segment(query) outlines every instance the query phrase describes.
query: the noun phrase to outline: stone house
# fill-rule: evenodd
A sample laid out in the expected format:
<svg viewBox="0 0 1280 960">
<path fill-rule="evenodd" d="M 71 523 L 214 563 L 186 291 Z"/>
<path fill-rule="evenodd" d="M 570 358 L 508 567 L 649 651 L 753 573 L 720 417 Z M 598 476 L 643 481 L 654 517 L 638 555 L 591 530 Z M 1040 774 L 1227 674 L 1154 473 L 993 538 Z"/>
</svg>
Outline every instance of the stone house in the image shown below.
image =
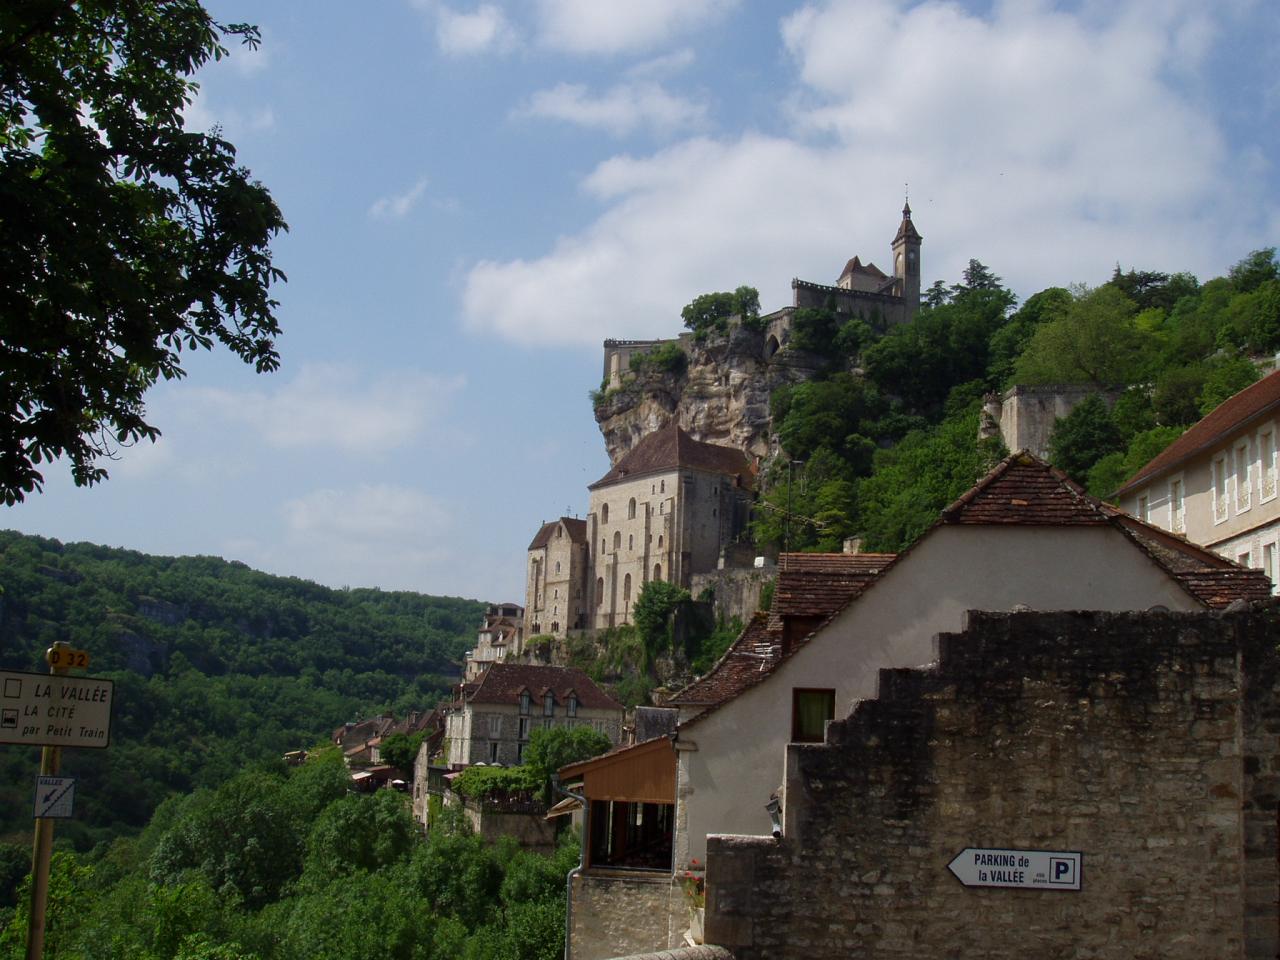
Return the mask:
<svg viewBox="0 0 1280 960">
<path fill-rule="evenodd" d="M 590 606 L 586 622 L 597 630 L 630 623 L 632 607 L 643 585 L 650 580 L 668 581 L 687 588 L 693 574 L 717 568 L 722 549 L 736 540 L 745 529 L 753 497 L 754 479 L 753 466 L 741 450 L 697 441 L 674 422 L 646 436 L 590 488 L 590 505 L 586 524 Z"/>
<path fill-rule="evenodd" d="M 1280 371 L 1266 377 L 1223 402 L 1137 472 L 1115 493 L 1118 504 L 1130 513 L 1247 566 L 1258 568 L 1275 584 L 1280 576 L 1277 551 L 1280 547 L 1280 500 L 1277 496 L 1277 429 L 1280 424 Z"/>
<path fill-rule="evenodd" d="M 464 681 L 473 681 L 490 663 L 521 655 L 524 647 L 524 609 L 513 603 L 502 603 L 489 606 L 477 635 L 476 646 L 464 656 Z"/>
<path fill-rule="evenodd" d="M 448 765 L 456 769 L 476 763 L 515 765 L 522 763 L 530 734 L 538 728 L 589 726 L 606 735 L 614 745 L 622 741 L 624 707 L 605 693 L 585 674 L 573 668 L 495 662 L 474 682 L 460 685 L 457 698 L 446 710 L 444 748 Z"/>
<path fill-rule="evenodd" d="M 568 631 L 587 627 L 587 588 L 589 573 L 589 555 L 586 520 L 562 516 L 557 520 L 543 524 L 528 547 L 527 579 L 524 630 L 526 636 L 549 635 L 563 638 Z"/>
<path fill-rule="evenodd" d="M 712 836 L 706 859 L 706 939 L 739 960 L 951 957 L 1199 960 L 1204 957 L 1273 958 L 1278 951 L 1276 777 L 1280 761 L 1275 725 L 1280 715 L 1280 665 L 1276 652 L 1277 608 L 1231 613 L 973 613 L 962 633 L 939 636 L 937 661 L 926 668 L 880 671 L 877 698 L 859 701 L 849 718 L 829 723 L 824 743 L 788 745 L 780 836 Z"/>
<path fill-rule="evenodd" d="M 1264 576 L 1156 529 L 1090 497 L 1059 472 L 1026 453 L 1007 457 L 985 479 L 945 510 L 936 524 L 900 556 L 872 555 L 839 577 L 831 561 L 788 561 L 780 566 L 775 612 L 753 620 L 709 674 L 671 698 L 682 714 L 675 738 L 676 790 L 673 860 L 677 874 L 706 859 L 708 834 L 769 835 L 773 825 L 766 805 L 782 792 L 788 743 L 821 742 L 827 721 L 847 715 L 857 702 L 875 695 L 881 668 L 913 667 L 935 659 L 934 636 L 962 628 L 967 610 L 1142 610 L 1201 611 L 1270 595 Z M 657 900 L 641 915 L 665 918 L 647 928 L 655 948 L 679 943 L 684 931 L 667 925 L 670 914 Z"/>
</svg>

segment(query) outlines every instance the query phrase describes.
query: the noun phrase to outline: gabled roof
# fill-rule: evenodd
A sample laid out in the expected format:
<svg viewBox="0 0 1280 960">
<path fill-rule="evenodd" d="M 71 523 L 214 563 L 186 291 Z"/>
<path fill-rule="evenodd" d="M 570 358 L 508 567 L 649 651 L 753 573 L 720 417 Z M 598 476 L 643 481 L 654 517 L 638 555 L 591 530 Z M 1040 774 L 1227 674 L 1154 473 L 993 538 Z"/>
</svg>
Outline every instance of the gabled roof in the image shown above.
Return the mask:
<svg viewBox="0 0 1280 960">
<path fill-rule="evenodd" d="M 556 529 L 560 524 L 564 524 L 566 532 L 573 543 L 586 543 L 586 523 L 585 519 L 562 517 L 557 520 L 545 523 L 540 528 L 527 549 L 532 550 L 547 546 L 554 535 Z"/>
<path fill-rule="evenodd" d="M 1177 466 L 1197 454 L 1213 447 L 1254 419 L 1280 406 L 1280 371 L 1276 371 L 1227 399 L 1184 433 L 1144 466 L 1115 493 L 1119 495 L 1129 492 Z"/>
<path fill-rule="evenodd" d="M 498 661 L 490 665 L 472 690 L 464 692 L 466 703 L 511 705 L 519 703 L 521 693 L 527 689 L 537 701 L 549 690 L 554 694 L 557 702 L 563 704 L 571 693 L 576 694 L 579 706 L 588 709 L 605 709 L 623 711 L 623 706 L 605 693 L 583 672 L 574 668 L 508 663 Z"/>
<path fill-rule="evenodd" d="M 650 473 L 687 467 L 734 477 L 745 487 L 751 487 L 753 477 L 751 460 L 741 450 L 695 440 L 674 421 L 666 426 L 647 435 L 610 470 L 587 489 L 592 489 Z"/>
<path fill-rule="evenodd" d="M 770 611 L 770 629 L 781 629 L 781 617 L 804 617 L 825 616 L 840 608 L 853 596 L 860 592 L 872 578 L 895 559 L 895 555 L 887 553 L 788 553 L 779 558 L 779 574 Z"/>
<path fill-rule="evenodd" d="M 953 524 L 1103 525 L 1110 522 L 1100 502 L 1089 496 L 1064 474 L 1028 453 L 1019 452 L 1004 459 L 977 484 L 941 512 L 940 523 Z"/>
<path fill-rule="evenodd" d="M 858 273 L 870 276 L 878 280 L 886 279 L 887 275 L 872 263 L 862 264 L 858 255 L 847 261 L 839 279 L 843 279 L 851 274 Z"/>
<path fill-rule="evenodd" d="M 792 595 L 792 616 L 823 616 L 823 622 L 784 653 L 781 641 L 782 617 L 756 613 L 741 635 L 709 672 L 668 699 L 669 704 L 709 708 L 682 725 L 690 725 L 764 680 L 847 607 L 875 586 L 889 569 L 902 562 L 934 530 L 943 525 L 1026 525 L 1050 527 L 1110 526 L 1118 530 L 1195 600 L 1210 609 L 1222 609 L 1236 600 L 1255 601 L 1271 597 L 1271 580 L 1261 571 L 1249 569 L 1133 517 L 1088 495 L 1065 475 L 1027 452 L 1007 456 L 986 477 L 943 511 L 938 521 L 902 554 L 851 555 L 848 588 L 843 594 L 833 587 L 825 593 L 803 594 L 806 575 L 838 563 L 832 555 L 815 555 L 815 560 L 802 560 L 803 554 L 786 555 L 791 570 L 780 567 L 774 605 L 784 596 Z M 861 571 L 853 572 L 853 557 L 867 558 Z"/>
</svg>

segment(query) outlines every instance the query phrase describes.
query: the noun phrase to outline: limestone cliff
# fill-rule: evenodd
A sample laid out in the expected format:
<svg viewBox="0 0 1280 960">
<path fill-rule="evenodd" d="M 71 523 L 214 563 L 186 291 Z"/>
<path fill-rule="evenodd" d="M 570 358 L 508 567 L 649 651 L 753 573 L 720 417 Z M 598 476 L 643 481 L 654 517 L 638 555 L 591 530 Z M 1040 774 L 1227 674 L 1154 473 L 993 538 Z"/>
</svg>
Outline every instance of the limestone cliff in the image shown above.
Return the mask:
<svg viewBox="0 0 1280 960">
<path fill-rule="evenodd" d="M 646 369 L 624 376 L 622 384 L 602 394 L 593 409 L 613 465 L 643 437 L 675 420 L 697 440 L 740 448 L 752 456 L 768 457 L 777 452 L 769 408 L 770 395 L 779 385 L 807 381 L 823 366 L 821 357 L 789 349 L 768 349 L 768 332 L 755 332 L 735 326 L 730 334 L 701 342 L 682 341 L 688 360 L 684 372 L 670 373 Z"/>
</svg>

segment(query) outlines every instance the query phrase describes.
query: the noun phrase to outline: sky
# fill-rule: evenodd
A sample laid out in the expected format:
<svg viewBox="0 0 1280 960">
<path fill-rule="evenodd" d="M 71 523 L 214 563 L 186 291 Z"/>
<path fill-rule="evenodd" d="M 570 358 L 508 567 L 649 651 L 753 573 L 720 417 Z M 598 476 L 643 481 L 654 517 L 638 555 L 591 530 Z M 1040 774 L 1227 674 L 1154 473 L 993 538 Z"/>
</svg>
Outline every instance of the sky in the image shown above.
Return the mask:
<svg viewBox="0 0 1280 960">
<path fill-rule="evenodd" d="M 253 175 L 269 187 L 291 228 L 272 245 L 289 282 L 278 286 L 281 370 L 264 376 L 220 353 L 189 357 L 187 378 L 155 387 L 147 406 L 162 439 L 122 451 L 106 483 L 80 490 L 60 463 L 47 469 L 45 491 L 5 511 L 0 526 L 70 541 L 84 540 L 164 555 L 211 554 L 337 587 L 372 586 L 522 603 L 526 547 L 543 521 L 586 511 L 587 487 L 609 468 L 587 393 L 601 383 L 603 339 L 676 336 L 682 306 L 703 292 L 757 286 L 765 312 L 788 305 L 792 277 L 830 284 L 854 253 L 885 268 L 906 191 L 922 238 L 922 282 L 956 281 L 970 258 L 982 260 L 1023 299 L 1044 287 L 1104 283 L 1116 265 L 1215 277 L 1253 250 L 1280 244 L 1280 5 L 1271 0 L 962 0 L 815 0 L 809 4 L 739 0 L 377 0 L 354 7 L 340 0 L 205 0 L 219 22 L 257 22 L 264 42 L 206 68 L 184 122 L 197 131 L 219 125 Z"/>
</svg>

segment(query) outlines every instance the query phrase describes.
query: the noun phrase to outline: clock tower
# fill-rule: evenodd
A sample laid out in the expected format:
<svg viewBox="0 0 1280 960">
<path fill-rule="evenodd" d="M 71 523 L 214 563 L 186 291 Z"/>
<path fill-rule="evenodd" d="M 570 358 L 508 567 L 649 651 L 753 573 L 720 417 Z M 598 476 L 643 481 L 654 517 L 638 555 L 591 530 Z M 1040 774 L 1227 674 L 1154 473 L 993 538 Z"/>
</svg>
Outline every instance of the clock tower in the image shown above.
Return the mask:
<svg viewBox="0 0 1280 960">
<path fill-rule="evenodd" d="M 892 244 L 894 259 L 894 273 L 896 280 L 896 293 L 904 299 L 906 310 L 906 319 L 910 319 L 918 308 L 920 300 L 920 250 L 922 239 L 912 222 L 910 205 L 904 204 L 902 220 Z"/>
</svg>

